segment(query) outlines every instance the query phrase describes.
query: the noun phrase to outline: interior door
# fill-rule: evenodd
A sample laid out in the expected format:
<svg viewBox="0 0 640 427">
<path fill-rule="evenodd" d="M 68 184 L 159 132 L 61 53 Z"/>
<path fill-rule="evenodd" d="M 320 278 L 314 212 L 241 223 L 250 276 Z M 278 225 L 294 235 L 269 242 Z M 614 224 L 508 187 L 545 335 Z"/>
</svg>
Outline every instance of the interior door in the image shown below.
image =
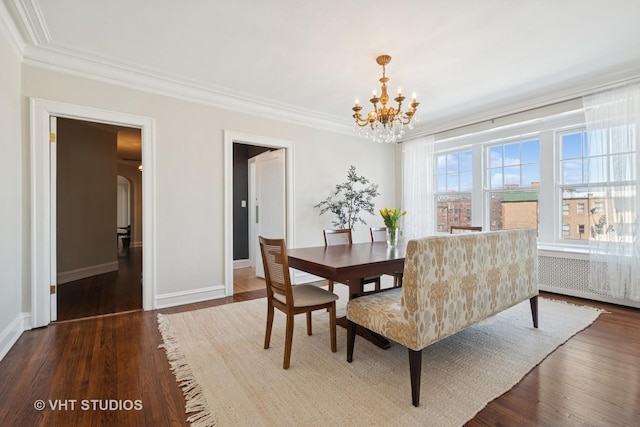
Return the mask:
<svg viewBox="0 0 640 427">
<path fill-rule="evenodd" d="M 50 277 L 49 281 L 50 287 L 50 321 L 57 321 L 57 225 L 57 138 L 57 118 L 54 116 L 50 116 L 49 130 L 50 138 L 49 150 L 50 156 L 50 243 Z"/>
<path fill-rule="evenodd" d="M 285 149 L 280 149 L 263 153 L 255 157 L 255 188 L 256 192 L 255 209 L 257 235 L 270 238 L 286 238 L 286 218 L 285 173 Z M 259 244 L 256 237 L 255 247 L 256 251 L 256 276 L 264 278 L 264 269 Z"/>
</svg>

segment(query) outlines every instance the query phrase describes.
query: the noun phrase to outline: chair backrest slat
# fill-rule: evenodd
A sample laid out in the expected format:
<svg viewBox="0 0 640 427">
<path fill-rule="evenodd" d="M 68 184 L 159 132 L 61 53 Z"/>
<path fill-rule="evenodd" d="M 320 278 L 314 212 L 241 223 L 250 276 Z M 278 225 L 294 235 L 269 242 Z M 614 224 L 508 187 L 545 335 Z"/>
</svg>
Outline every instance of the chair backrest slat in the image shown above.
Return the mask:
<svg viewBox="0 0 640 427">
<path fill-rule="evenodd" d="M 385 242 L 386 240 L 386 236 L 387 228 L 385 227 L 371 227 L 370 230 L 371 241 L 374 242 Z"/>
<path fill-rule="evenodd" d="M 324 229 L 324 236 L 325 246 L 352 244 L 352 234 L 351 229 Z"/>
<path fill-rule="evenodd" d="M 286 295 L 291 293 L 291 286 L 288 263 L 288 259 L 286 253 L 286 244 L 284 239 L 268 239 L 261 237 L 259 238 L 263 262 L 265 269 L 265 278 L 268 296 L 271 297 L 273 293 Z"/>
</svg>

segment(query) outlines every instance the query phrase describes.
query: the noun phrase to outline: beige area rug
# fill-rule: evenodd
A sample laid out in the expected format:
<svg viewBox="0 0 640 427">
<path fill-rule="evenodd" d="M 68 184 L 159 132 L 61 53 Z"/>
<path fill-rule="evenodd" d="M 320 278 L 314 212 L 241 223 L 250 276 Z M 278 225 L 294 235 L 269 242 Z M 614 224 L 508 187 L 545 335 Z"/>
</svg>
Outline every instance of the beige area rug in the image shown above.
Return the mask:
<svg viewBox="0 0 640 427">
<path fill-rule="evenodd" d="M 284 315 L 276 310 L 270 349 L 263 349 L 266 315 L 266 299 L 261 299 L 169 315 L 158 315 L 159 326 L 171 367 L 185 394 L 189 419 L 193 426 L 312 426 L 316 425 L 409 426 L 461 426 L 491 401 L 508 391 L 548 355 L 574 335 L 590 325 L 601 314 L 598 309 L 542 299 L 539 303 L 540 329 L 533 329 L 528 301 L 518 305 L 491 319 L 432 345 L 423 351 L 421 398 L 419 408 L 412 407 L 407 349 L 396 344 L 387 350 L 380 349 L 361 338 L 356 339 L 353 364 L 346 363 L 346 331 L 338 326 L 338 353 L 330 353 L 327 312 L 315 312 L 313 320 L 314 334 L 307 337 L 304 314 L 297 316 L 290 369 L 282 370 L 284 346 Z"/>
</svg>

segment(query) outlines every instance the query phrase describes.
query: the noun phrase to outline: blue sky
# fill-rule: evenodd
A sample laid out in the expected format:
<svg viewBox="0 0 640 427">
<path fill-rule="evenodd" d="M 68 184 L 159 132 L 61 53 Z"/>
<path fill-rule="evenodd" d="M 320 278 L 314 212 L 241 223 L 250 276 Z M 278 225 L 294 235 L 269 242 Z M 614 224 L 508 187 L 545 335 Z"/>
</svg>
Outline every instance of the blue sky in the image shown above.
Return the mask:
<svg viewBox="0 0 640 427">
<path fill-rule="evenodd" d="M 501 189 L 508 185 L 518 186 L 521 188 L 530 188 L 534 182 L 540 182 L 540 143 L 538 139 L 526 141 L 493 146 L 489 148 L 489 180 L 491 189 Z"/>
</svg>

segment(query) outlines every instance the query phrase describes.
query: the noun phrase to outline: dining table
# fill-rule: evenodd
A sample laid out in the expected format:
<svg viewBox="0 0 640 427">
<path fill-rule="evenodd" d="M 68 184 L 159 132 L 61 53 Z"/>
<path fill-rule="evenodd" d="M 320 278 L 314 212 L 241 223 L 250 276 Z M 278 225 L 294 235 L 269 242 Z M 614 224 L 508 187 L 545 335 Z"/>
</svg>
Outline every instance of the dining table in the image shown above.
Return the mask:
<svg viewBox="0 0 640 427">
<path fill-rule="evenodd" d="M 406 245 L 400 244 L 394 247 L 388 247 L 387 242 L 368 242 L 339 245 L 293 248 L 287 250 L 289 267 L 326 279 L 349 286 L 349 299 L 356 298 L 373 291 L 365 292 L 363 284 L 366 278 L 374 276 L 389 275 L 401 278 L 404 267 Z M 389 348 L 390 344 L 387 339 L 364 328 L 358 328 L 357 333 L 382 348 Z M 346 327 L 347 322 L 345 316 L 337 319 L 338 324 Z"/>
</svg>

